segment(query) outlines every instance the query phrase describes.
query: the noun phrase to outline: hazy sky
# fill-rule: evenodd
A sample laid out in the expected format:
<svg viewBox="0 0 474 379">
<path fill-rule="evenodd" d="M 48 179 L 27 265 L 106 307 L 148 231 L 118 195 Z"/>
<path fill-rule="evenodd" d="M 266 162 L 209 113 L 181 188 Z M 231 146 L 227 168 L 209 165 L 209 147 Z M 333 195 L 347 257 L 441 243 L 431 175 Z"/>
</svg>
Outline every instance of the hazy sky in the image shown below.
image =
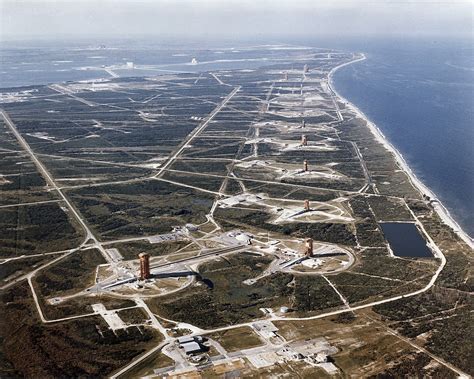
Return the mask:
<svg viewBox="0 0 474 379">
<path fill-rule="evenodd" d="M 205 0 L 0 0 L 0 31 L 2 40 L 36 38 L 122 37 L 148 36 L 159 37 L 179 36 L 215 39 L 226 38 L 256 38 L 299 37 L 368 35 L 421 34 L 426 35 L 473 36 L 473 0 L 449 0 L 439 1 L 415 0 Z"/>
</svg>

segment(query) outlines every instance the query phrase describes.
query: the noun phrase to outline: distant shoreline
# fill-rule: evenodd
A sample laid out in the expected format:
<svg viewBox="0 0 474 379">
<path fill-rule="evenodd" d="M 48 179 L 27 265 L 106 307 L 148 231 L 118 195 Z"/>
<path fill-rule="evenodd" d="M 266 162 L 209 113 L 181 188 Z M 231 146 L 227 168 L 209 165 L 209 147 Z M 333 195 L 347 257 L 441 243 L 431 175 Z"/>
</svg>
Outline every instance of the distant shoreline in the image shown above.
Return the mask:
<svg viewBox="0 0 474 379">
<path fill-rule="evenodd" d="M 443 222 L 454 230 L 455 233 L 469 246 L 474 250 L 474 239 L 471 238 L 454 219 L 447 208 L 443 205 L 433 191 L 426 186 L 416 175 L 411 169 L 401 153 L 393 146 L 383 133 L 360 109 L 337 92 L 333 83 L 333 76 L 336 71 L 341 68 L 348 65 L 365 60 L 366 57 L 363 53 L 361 57 L 339 65 L 331 69 L 328 75 L 328 85 L 331 91 L 351 110 L 366 121 L 367 125 L 374 136 L 389 152 L 393 154 L 398 165 L 406 172 L 415 188 L 423 195 L 430 197 L 432 206 Z"/>
</svg>

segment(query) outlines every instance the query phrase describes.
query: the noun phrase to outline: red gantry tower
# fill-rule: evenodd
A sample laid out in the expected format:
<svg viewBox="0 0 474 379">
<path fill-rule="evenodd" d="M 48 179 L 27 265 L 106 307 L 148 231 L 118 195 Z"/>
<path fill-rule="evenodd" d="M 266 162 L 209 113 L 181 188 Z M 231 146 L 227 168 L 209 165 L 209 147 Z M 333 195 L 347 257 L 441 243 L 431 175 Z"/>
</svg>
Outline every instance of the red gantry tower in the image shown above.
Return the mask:
<svg viewBox="0 0 474 379">
<path fill-rule="evenodd" d="M 313 255 L 313 239 L 309 238 L 307 238 L 305 242 L 305 253 L 306 257 L 312 257 Z"/>
<path fill-rule="evenodd" d="M 139 254 L 140 264 L 140 279 L 143 280 L 148 279 L 150 276 L 150 271 L 149 254 L 145 253 L 141 253 Z"/>
</svg>

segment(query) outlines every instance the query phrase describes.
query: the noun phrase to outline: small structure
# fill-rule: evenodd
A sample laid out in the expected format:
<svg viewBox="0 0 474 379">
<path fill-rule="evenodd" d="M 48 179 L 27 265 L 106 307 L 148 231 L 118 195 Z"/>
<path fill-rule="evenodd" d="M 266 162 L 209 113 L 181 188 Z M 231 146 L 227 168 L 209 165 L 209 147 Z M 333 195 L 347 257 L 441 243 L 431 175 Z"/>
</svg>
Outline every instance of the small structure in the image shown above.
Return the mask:
<svg viewBox="0 0 474 379">
<path fill-rule="evenodd" d="M 226 235 L 219 236 L 218 240 L 221 242 L 225 241 L 229 243 L 229 244 L 236 245 L 236 244 L 241 245 L 241 244 L 250 245 L 252 244 L 252 241 L 253 235 L 250 234 L 239 230 L 235 230 L 224 234 Z"/>
<path fill-rule="evenodd" d="M 252 328 L 261 336 L 265 339 L 268 339 L 277 337 L 276 333 L 279 329 L 270 321 L 264 320 L 260 321 L 256 321 L 256 322 L 252 324 Z"/>
<path fill-rule="evenodd" d="M 338 373 L 338 369 L 333 363 L 329 362 L 323 362 L 325 363 L 320 363 L 318 366 L 322 368 L 330 375 L 334 375 Z"/>
<path fill-rule="evenodd" d="M 307 238 L 305 242 L 305 256 L 310 257 L 313 255 L 313 240 L 311 238 Z"/>
<path fill-rule="evenodd" d="M 97 304 L 91 304 L 94 313 L 99 314 L 105 321 L 108 325 L 109 329 L 113 331 L 127 328 L 127 326 L 119 316 L 116 310 L 107 310 L 101 302 Z"/>
<path fill-rule="evenodd" d="M 198 355 L 194 356 L 190 356 L 189 360 L 193 365 L 202 365 L 208 362 L 209 362 L 210 357 L 207 355 Z"/>
<path fill-rule="evenodd" d="M 134 69 L 134 62 L 126 62 L 126 65 L 127 69 Z"/>
<path fill-rule="evenodd" d="M 148 279 L 150 276 L 150 271 L 149 254 L 145 253 L 141 253 L 139 254 L 140 264 L 140 279 L 143 280 Z"/>
<path fill-rule="evenodd" d="M 305 199 L 307 200 L 304 200 L 304 208 L 305 212 L 311 211 L 310 210 L 310 204 L 309 200 Z"/>
<path fill-rule="evenodd" d="M 198 60 L 197 59 L 193 57 L 191 61 L 192 66 L 193 65 L 197 65 L 198 64 Z"/>
<path fill-rule="evenodd" d="M 284 306 L 283 305 L 280 309 L 280 312 L 283 313 L 288 313 L 289 309 L 288 307 Z"/>
<path fill-rule="evenodd" d="M 328 362 L 328 357 L 327 353 L 323 352 L 318 352 L 314 357 L 314 361 L 318 363 L 323 363 Z"/>
<path fill-rule="evenodd" d="M 304 167 L 303 168 L 304 172 L 307 172 L 308 170 L 308 161 L 306 160 L 305 159 L 303 163 Z"/>
<path fill-rule="evenodd" d="M 246 244 L 247 245 L 251 245 L 252 243 L 252 237 L 249 235 L 245 233 L 242 233 L 235 236 L 235 237 L 238 241 Z"/>
<path fill-rule="evenodd" d="M 199 230 L 199 229 L 196 225 L 188 223 L 188 224 L 185 225 L 185 229 L 189 232 L 194 232 Z"/>
<path fill-rule="evenodd" d="M 186 336 L 182 336 L 177 339 L 178 344 L 182 345 L 183 344 L 191 342 L 195 342 L 194 337 Z"/>
<path fill-rule="evenodd" d="M 300 262 L 304 266 L 313 270 L 317 269 L 325 262 L 321 259 L 312 257 L 308 257 Z"/>
<path fill-rule="evenodd" d="M 301 138 L 301 145 L 303 146 L 307 146 L 307 137 L 306 135 L 302 135 Z"/>
<path fill-rule="evenodd" d="M 203 345 L 200 344 L 204 341 L 203 337 L 199 336 L 192 337 L 186 336 L 177 339 L 178 345 L 179 343 L 180 348 L 182 348 L 187 355 L 190 355 L 203 352 L 207 350 L 206 349 Z"/>
<path fill-rule="evenodd" d="M 202 346 L 199 343 L 195 342 L 191 342 L 183 344 L 180 346 L 184 349 L 185 353 L 189 355 L 190 354 L 199 353 L 204 351 Z"/>
</svg>

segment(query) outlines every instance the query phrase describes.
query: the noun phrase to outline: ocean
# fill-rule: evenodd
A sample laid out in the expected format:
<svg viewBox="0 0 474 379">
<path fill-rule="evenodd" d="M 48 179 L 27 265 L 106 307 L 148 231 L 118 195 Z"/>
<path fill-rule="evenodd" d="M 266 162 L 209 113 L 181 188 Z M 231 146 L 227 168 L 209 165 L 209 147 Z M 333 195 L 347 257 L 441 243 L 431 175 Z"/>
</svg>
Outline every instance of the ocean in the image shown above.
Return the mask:
<svg viewBox="0 0 474 379">
<path fill-rule="evenodd" d="M 474 110 L 474 49 L 471 41 L 447 41 L 431 39 L 385 39 L 369 40 L 360 38 L 349 41 L 327 40 L 313 41 L 287 41 L 295 44 L 365 53 L 367 60 L 338 69 L 333 78 L 336 90 L 360 109 L 378 126 L 389 140 L 402 154 L 414 172 L 438 197 L 448 209 L 453 217 L 470 236 L 474 236 L 474 140 L 473 114 Z M 149 70 L 134 70 L 143 75 L 154 75 L 166 73 L 168 69 L 191 71 L 199 70 L 249 68 L 271 63 L 271 55 L 261 60 L 257 51 L 230 49 L 219 51 L 199 47 L 188 49 L 184 55 L 179 43 L 157 49 L 145 43 L 114 42 L 105 47 L 87 42 L 79 44 L 38 42 L 31 44 L 4 44 L 0 48 L 0 88 L 42 84 L 71 80 L 80 80 L 107 77 L 102 67 L 106 65 L 122 65 L 129 61 L 145 65 L 155 65 Z M 194 54 L 202 62 L 210 62 L 197 67 L 188 65 Z"/>
<path fill-rule="evenodd" d="M 366 54 L 367 59 L 344 67 L 336 71 L 333 78 L 334 86 L 340 94 L 359 108 L 384 134 L 403 156 L 420 180 L 435 193 L 461 227 L 472 237 L 474 233 L 474 61 L 474 49 L 471 43 L 459 41 L 412 40 L 408 41 L 373 42 L 358 48 Z"/>
</svg>

